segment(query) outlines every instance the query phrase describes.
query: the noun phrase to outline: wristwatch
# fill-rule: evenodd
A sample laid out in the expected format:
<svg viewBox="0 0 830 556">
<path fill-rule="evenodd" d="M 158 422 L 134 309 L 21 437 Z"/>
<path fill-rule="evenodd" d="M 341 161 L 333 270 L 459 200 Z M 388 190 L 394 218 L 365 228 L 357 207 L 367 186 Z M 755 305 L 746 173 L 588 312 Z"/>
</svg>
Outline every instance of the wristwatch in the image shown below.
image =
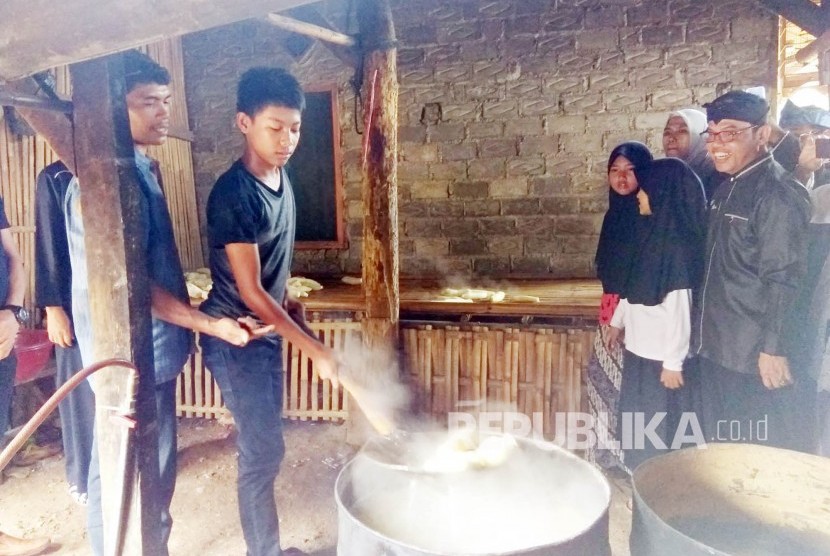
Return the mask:
<svg viewBox="0 0 830 556">
<path fill-rule="evenodd" d="M 23 324 L 28 320 L 29 316 L 27 309 L 21 306 L 8 304 L 1 307 L 0 306 L 0 310 L 7 310 L 11 311 L 18 323 Z"/>
</svg>

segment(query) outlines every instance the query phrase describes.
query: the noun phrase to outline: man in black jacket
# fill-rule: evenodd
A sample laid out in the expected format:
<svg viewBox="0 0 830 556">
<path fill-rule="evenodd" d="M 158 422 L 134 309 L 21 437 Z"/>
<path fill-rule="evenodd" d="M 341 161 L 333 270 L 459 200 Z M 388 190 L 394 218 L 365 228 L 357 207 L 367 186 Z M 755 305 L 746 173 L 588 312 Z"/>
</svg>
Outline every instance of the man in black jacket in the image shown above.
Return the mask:
<svg viewBox="0 0 830 556">
<path fill-rule="evenodd" d="M 700 298 L 700 356 L 704 429 L 708 441 L 749 442 L 786 446 L 789 435 L 791 400 L 793 379 L 785 350 L 784 328 L 800 287 L 806 264 L 807 225 L 810 218 L 810 204 L 806 189 L 788 174 L 766 150 L 771 128 L 766 122 L 768 103 L 759 97 L 740 91 L 731 91 L 706 105 L 709 124 L 706 135 L 707 147 L 717 170 L 730 176 L 717 191 L 711 203 L 708 233 L 704 284 Z"/>
</svg>

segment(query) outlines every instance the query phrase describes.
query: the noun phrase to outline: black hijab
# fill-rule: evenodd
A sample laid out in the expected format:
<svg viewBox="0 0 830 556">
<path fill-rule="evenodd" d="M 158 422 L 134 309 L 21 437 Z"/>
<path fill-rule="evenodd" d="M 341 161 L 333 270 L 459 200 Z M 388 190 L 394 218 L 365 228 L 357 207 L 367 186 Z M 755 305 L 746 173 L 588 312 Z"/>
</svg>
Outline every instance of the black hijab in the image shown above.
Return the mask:
<svg viewBox="0 0 830 556">
<path fill-rule="evenodd" d="M 617 193 L 609 187 L 609 207 L 604 218 L 598 244 L 595 262 L 597 275 L 601 282 L 605 293 L 619 294 L 625 286 L 630 262 L 637 249 L 634 224 L 638 214 L 638 208 L 635 192 L 624 196 Z M 633 141 L 620 144 L 610 154 L 607 167 L 608 172 L 616 159 L 621 156 L 627 159 L 636 170 L 645 168 L 654 160 L 647 147 L 643 143 Z"/>
<path fill-rule="evenodd" d="M 635 229 L 637 250 L 632 258 L 627 281 L 621 295 L 631 303 L 651 306 L 660 304 L 668 293 L 675 290 L 698 288 L 702 277 L 704 248 L 706 229 L 706 202 L 701 182 L 690 168 L 681 160 L 674 158 L 667 158 L 655 161 L 646 168 L 635 170 L 640 189 L 648 196 L 651 215 L 637 215 Z"/>
</svg>

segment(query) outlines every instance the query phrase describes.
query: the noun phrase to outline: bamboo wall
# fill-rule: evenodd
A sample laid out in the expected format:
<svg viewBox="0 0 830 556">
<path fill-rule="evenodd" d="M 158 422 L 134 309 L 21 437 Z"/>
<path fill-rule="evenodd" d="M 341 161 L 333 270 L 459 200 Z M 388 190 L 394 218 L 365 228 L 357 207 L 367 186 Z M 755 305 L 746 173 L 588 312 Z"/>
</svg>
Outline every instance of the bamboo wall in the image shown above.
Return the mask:
<svg viewBox="0 0 830 556">
<path fill-rule="evenodd" d="M 417 409 L 443 423 L 449 411 L 516 411 L 529 417 L 535 426 L 541 424 L 544 436 L 552 440 L 557 433 L 555 414 L 584 411 L 583 376 L 590 354 L 594 330 L 525 327 L 422 325 L 405 323 L 401 325 L 403 364 L 406 370 L 406 380 L 415 396 Z M 340 420 L 348 418 L 348 401 L 340 389 L 332 389 L 329 381 L 320 381 L 309 359 L 286 342 L 283 356 L 284 392 L 283 415 L 288 418 L 304 420 Z M 202 362 L 200 354 L 196 354 L 179 377 L 179 415 L 216 418 L 226 414 L 218 388 Z M 309 324 L 329 346 L 342 348 L 349 339 L 360 337 L 360 321 L 322 321 Z"/>
<path fill-rule="evenodd" d="M 21 252 L 28 278 L 28 285 L 25 304 L 32 314 L 29 325 L 36 326 L 40 317 L 33 311 L 34 273 L 34 199 L 37 174 L 46 166 L 58 159 L 44 139 L 39 136 L 18 135 L 13 132 L 7 120 L 0 114 L 0 194 L 4 200 L 6 213 L 11 225 L 11 230 Z M 200 235 L 190 141 L 171 137 L 165 145 L 151 149 L 150 155 L 159 160 L 163 177 L 164 189 L 173 224 L 177 244 L 184 269 L 192 269 L 204 266 Z M 143 48 L 147 53 L 170 71 L 174 93 L 171 117 L 171 127 L 178 135 L 189 136 L 187 105 L 184 95 L 184 77 L 180 39 L 171 39 Z M 63 67 L 55 70 L 57 93 L 67 98 L 72 95 L 68 69 Z"/>
</svg>

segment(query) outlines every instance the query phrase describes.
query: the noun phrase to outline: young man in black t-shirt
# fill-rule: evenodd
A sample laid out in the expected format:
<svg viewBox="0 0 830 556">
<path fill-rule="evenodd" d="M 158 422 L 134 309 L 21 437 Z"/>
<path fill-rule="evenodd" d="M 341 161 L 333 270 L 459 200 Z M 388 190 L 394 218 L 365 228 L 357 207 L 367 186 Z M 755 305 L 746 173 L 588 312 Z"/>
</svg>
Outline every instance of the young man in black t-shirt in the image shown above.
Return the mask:
<svg viewBox="0 0 830 556">
<path fill-rule="evenodd" d="M 284 70 L 273 68 L 253 68 L 243 75 L 238 85 L 236 125 L 246 138 L 243 155 L 216 182 L 207 203 L 207 225 L 213 288 L 200 309 L 213 317 L 247 315 L 274 327 L 276 335 L 251 342 L 243 349 L 214 338 L 202 337 L 204 360 L 220 387 L 226 404 L 232 413 L 237 427 L 239 509 L 248 555 L 253 556 L 280 556 L 279 532 L 273 486 L 284 452 L 281 423 L 282 391 L 282 338 L 286 338 L 311 358 L 320 377 L 336 380 L 336 366 L 333 351 L 304 331 L 304 315 L 301 304 L 287 295 L 286 284 L 290 271 L 295 231 L 294 197 L 284 167 L 298 143 L 305 100 L 299 82 Z"/>
</svg>

